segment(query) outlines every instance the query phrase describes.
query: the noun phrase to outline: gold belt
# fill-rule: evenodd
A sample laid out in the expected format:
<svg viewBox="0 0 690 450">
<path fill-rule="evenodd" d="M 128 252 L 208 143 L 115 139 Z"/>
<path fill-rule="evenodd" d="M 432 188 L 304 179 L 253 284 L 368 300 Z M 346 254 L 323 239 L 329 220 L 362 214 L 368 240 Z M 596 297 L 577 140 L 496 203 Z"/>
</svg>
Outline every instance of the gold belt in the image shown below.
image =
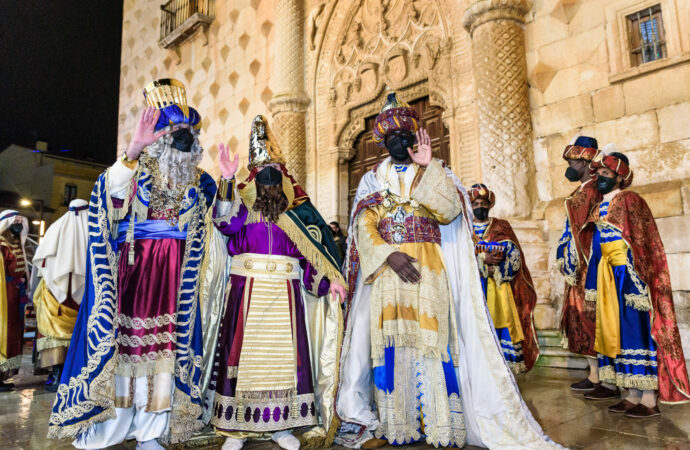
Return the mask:
<svg viewBox="0 0 690 450">
<path fill-rule="evenodd" d="M 282 279 L 300 279 L 300 269 L 299 260 L 295 258 L 282 255 L 272 255 L 249 253 L 244 253 L 232 257 L 232 261 L 230 273 L 236 275 L 248 277 L 256 277 Z"/>
</svg>

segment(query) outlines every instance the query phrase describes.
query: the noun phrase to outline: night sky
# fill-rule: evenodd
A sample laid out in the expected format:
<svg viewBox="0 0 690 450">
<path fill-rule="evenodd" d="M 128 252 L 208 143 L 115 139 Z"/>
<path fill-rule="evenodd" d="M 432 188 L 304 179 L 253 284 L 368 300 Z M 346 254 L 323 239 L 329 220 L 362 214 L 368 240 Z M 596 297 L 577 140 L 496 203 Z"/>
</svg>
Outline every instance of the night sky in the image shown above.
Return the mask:
<svg viewBox="0 0 690 450">
<path fill-rule="evenodd" d="M 32 148 L 37 140 L 47 141 L 51 152 L 68 151 L 59 153 L 71 157 L 109 163 L 115 160 L 116 152 L 122 13 L 122 0 L 47 1 L 43 0 L 0 0 L 0 96 L 2 103 L 0 110 L 0 152 L 12 143 Z"/>
</svg>

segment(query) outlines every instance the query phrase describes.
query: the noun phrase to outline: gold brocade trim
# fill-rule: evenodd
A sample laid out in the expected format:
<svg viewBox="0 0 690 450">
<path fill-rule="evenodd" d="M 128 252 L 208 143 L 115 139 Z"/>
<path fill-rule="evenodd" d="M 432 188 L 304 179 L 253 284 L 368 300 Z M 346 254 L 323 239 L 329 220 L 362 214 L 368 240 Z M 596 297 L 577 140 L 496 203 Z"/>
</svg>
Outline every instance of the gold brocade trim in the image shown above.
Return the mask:
<svg viewBox="0 0 690 450">
<path fill-rule="evenodd" d="M 235 199 L 234 194 L 235 180 L 234 176 L 231 180 L 221 177 L 218 186 L 218 198 L 225 201 L 234 201 Z"/>
<path fill-rule="evenodd" d="M 70 343 L 70 339 L 61 339 L 49 337 L 42 337 L 37 340 L 36 345 L 36 351 L 39 352 L 48 349 L 60 347 L 69 347 Z"/>
<path fill-rule="evenodd" d="M 118 322 L 119 326 L 131 329 L 141 330 L 142 329 L 146 329 L 146 330 L 164 326 L 172 323 L 176 323 L 177 319 L 177 313 L 167 314 L 167 313 L 160 316 L 152 317 L 148 317 L 144 319 L 137 317 L 129 317 L 123 314 L 118 314 Z"/>
<path fill-rule="evenodd" d="M 631 307 L 639 311 L 650 311 L 652 308 L 649 295 L 647 294 L 624 294 L 624 297 L 626 306 Z"/>
<path fill-rule="evenodd" d="M 644 375 L 636 374 L 636 375 L 620 373 L 615 372 L 614 366 L 604 366 L 599 368 L 599 377 L 600 381 L 628 389 L 649 390 L 658 390 L 658 377 L 653 375 Z"/>
<path fill-rule="evenodd" d="M 151 376 L 160 373 L 173 373 L 175 370 L 175 355 L 173 350 L 164 350 L 162 351 L 145 353 L 141 355 L 130 355 L 119 353 L 116 358 L 117 360 L 117 367 L 114 374 L 121 376 L 131 378 L 137 378 L 147 376 Z"/>
<path fill-rule="evenodd" d="M 133 335 L 129 335 L 121 333 L 117 336 L 117 343 L 124 347 L 131 347 L 133 348 L 158 344 L 169 343 L 176 343 L 176 334 L 166 331 L 153 334 L 146 334 L 141 336 Z"/>
<path fill-rule="evenodd" d="M 527 370 L 524 361 L 516 362 L 512 362 L 508 361 L 507 363 L 512 372 L 516 375 L 521 373 L 525 373 Z"/>
<path fill-rule="evenodd" d="M 323 273 L 331 283 L 336 282 L 345 287 L 347 285 L 342 275 L 337 267 L 333 266 L 302 232 L 293 221 L 288 218 L 285 214 L 281 214 L 275 224 L 282 229 L 296 246 L 300 252 L 319 273 Z"/>
<path fill-rule="evenodd" d="M 22 359 L 22 354 L 17 356 L 13 357 L 0 362 L 0 372 L 4 372 L 12 370 L 21 367 Z"/>
<path fill-rule="evenodd" d="M 588 301 L 595 302 L 597 299 L 597 290 L 595 289 L 586 289 L 585 292 L 585 300 Z"/>
</svg>

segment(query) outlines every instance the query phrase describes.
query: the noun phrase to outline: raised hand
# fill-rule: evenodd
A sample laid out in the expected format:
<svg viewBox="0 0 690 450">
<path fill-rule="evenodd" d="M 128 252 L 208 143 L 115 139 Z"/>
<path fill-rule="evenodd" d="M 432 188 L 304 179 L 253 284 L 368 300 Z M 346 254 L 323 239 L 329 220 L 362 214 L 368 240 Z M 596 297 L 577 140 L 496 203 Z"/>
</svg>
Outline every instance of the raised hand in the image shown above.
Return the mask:
<svg viewBox="0 0 690 450">
<path fill-rule="evenodd" d="M 159 138 L 166 133 L 164 129 L 155 133 L 155 127 L 160 115 L 160 111 L 153 107 L 148 107 L 143 110 L 136 128 L 135 133 L 126 152 L 129 159 L 137 159 L 142 151 L 148 146 L 154 143 Z"/>
<path fill-rule="evenodd" d="M 387 259 L 389 265 L 404 282 L 409 282 L 415 284 L 421 280 L 421 273 L 411 264 L 416 261 L 416 259 L 402 252 L 397 251 L 390 254 Z"/>
<path fill-rule="evenodd" d="M 346 291 L 344 287 L 338 283 L 336 282 L 331 282 L 329 289 L 329 291 L 330 295 L 334 298 L 340 298 L 340 303 L 342 304 L 345 300 L 346 295 Z"/>
<path fill-rule="evenodd" d="M 431 140 L 428 133 L 424 128 L 420 128 L 416 133 L 417 141 L 417 151 L 415 152 L 410 148 L 408 146 L 408 152 L 413 162 L 422 167 L 426 167 L 431 162 L 432 158 Z"/>
<path fill-rule="evenodd" d="M 222 142 L 219 146 L 218 163 L 221 169 L 221 173 L 224 179 L 229 179 L 233 178 L 238 168 L 239 162 L 239 154 L 235 154 L 232 160 L 230 158 L 229 149 L 227 145 Z"/>
</svg>

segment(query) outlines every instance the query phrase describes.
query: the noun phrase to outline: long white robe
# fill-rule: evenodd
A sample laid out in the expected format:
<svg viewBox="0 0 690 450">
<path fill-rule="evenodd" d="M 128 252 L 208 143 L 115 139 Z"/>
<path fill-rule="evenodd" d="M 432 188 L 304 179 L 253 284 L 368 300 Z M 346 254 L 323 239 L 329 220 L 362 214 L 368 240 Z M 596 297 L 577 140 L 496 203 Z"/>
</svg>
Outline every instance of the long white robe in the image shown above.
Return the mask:
<svg viewBox="0 0 690 450">
<path fill-rule="evenodd" d="M 522 399 L 512 372 L 503 357 L 484 298 L 472 238 L 472 222 L 462 214 L 450 224 L 441 226 L 442 250 L 452 291 L 458 330 L 460 354 L 456 369 L 460 386 L 467 437 L 467 444 L 487 447 L 492 449 L 547 448 L 562 448 L 545 435 Z M 368 430 L 374 430 L 379 425 L 376 413 L 372 411 L 373 404 L 371 346 L 369 327 L 371 285 L 364 285 L 360 272 L 346 329 L 341 356 L 341 381 L 337 402 L 337 411 L 343 423 L 363 425 Z M 354 200 L 353 213 L 357 204 L 364 198 L 384 189 L 383 175 L 391 159 L 386 159 L 380 165 L 377 172 L 369 171 L 361 180 Z M 335 440 L 341 444 L 356 448 L 373 435 L 366 431 L 357 438 L 352 438 L 355 434 Z M 471 210 L 471 203 L 461 183 L 448 168 L 447 174 L 462 193 L 466 210 Z M 352 240 L 356 234 L 352 228 L 356 218 L 351 217 L 349 235 Z"/>
</svg>

